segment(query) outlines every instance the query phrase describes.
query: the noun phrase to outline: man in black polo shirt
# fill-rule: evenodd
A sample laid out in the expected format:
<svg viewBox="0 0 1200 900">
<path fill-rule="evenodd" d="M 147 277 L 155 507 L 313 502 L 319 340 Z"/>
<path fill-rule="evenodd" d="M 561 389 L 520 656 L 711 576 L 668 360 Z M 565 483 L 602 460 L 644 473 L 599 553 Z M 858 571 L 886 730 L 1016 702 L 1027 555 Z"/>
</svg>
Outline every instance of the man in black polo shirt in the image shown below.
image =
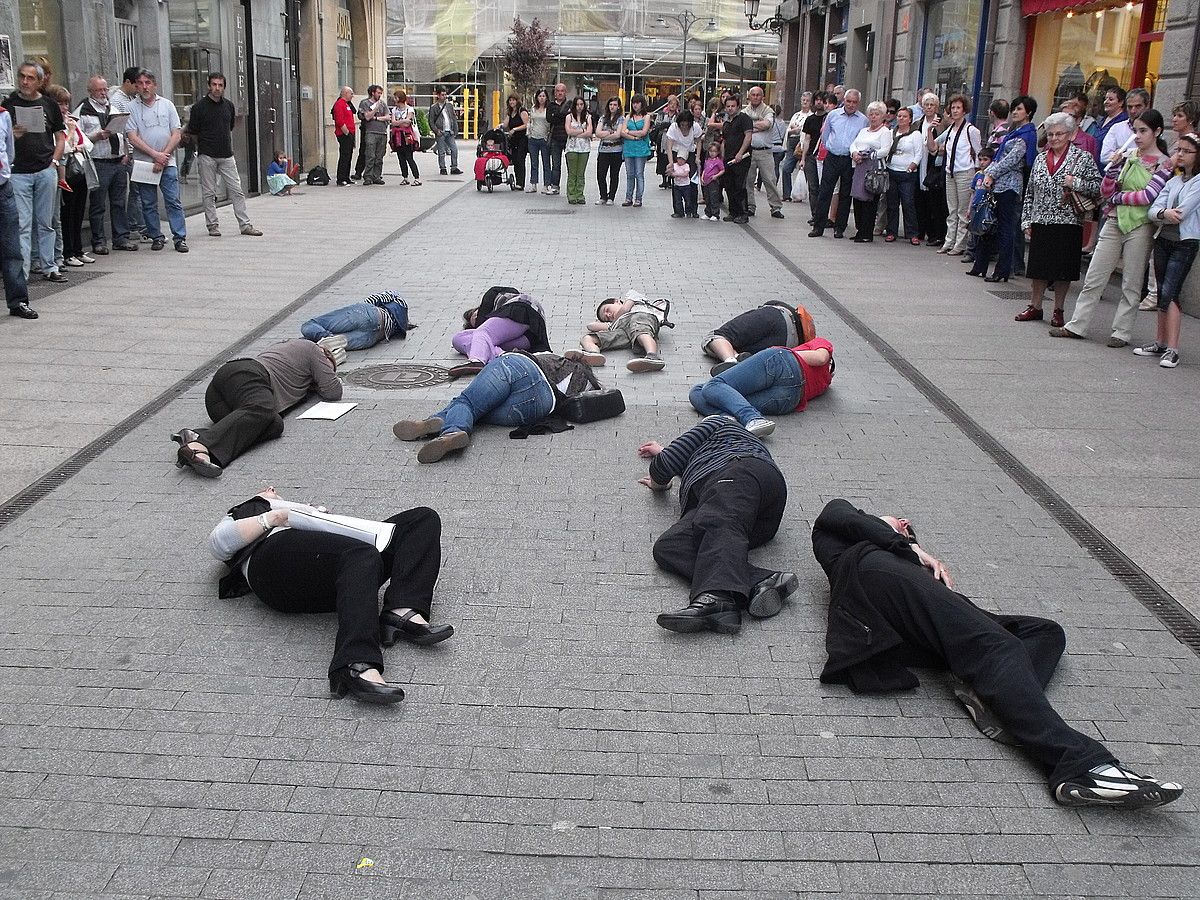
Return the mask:
<svg viewBox="0 0 1200 900">
<path fill-rule="evenodd" d="M 835 102 L 833 96 L 823 91 L 819 91 L 813 97 L 813 112 L 802 124 L 803 169 L 808 186 L 810 210 L 816 209 L 820 179 L 817 154 L 821 132 L 827 113 L 827 105 Z M 809 225 L 815 224 L 815 220 L 810 218 Z"/>
<path fill-rule="evenodd" d="M 225 98 L 226 80 L 222 73 L 211 73 L 208 79 L 209 93 L 192 105 L 186 133 L 194 136 L 198 144 L 198 162 L 206 223 L 209 236 L 220 237 L 217 213 L 217 191 L 218 179 L 223 181 L 242 235 L 261 236 L 262 232 L 251 225 L 246 208 L 245 198 L 233 153 L 231 135 L 236 119 L 236 110 L 232 102 Z"/>
<path fill-rule="evenodd" d="M 18 88 L 2 104 L 12 117 L 15 150 L 10 181 L 16 202 L 24 273 L 28 278 L 33 244 L 37 243 L 45 279 L 59 283 L 67 280 L 55 264 L 55 230 L 53 226 L 54 211 L 59 202 L 58 184 L 66 137 L 63 118 L 59 106 L 41 93 L 41 86 L 45 77 L 43 68 L 34 62 L 25 62 L 18 69 Z"/>
<path fill-rule="evenodd" d="M 726 194 L 729 212 L 724 221 L 742 224 L 748 224 L 746 182 L 750 166 L 750 147 L 753 134 L 753 123 L 749 116 L 741 111 L 740 96 L 731 93 L 725 100 L 726 118 L 722 129 L 723 157 L 726 167 L 721 181 Z"/>
</svg>

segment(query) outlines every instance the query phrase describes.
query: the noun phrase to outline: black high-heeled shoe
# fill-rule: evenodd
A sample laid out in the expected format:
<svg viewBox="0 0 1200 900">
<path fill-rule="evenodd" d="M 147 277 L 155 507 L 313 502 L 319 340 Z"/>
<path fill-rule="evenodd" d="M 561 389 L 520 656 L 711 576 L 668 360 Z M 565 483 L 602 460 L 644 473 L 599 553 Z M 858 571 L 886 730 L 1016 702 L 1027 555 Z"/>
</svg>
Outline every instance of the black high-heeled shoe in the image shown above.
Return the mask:
<svg viewBox="0 0 1200 900">
<path fill-rule="evenodd" d="M 411 609 L 401 615 L 387 609 L 380 615 L 380 642 L 385 647 L 391 647 L 401 638 L 419 646 L 426 646 L 438 643 L 451 637 L 455 631 L 451 624 L 440 624 L 436 625 L 416 622 L 412 620 L 417 613 Z"/>
<path fill-rule="evenodd" d="M 985 282 L 991 283 L 995 283 L 1002 282 L 1007 283 L 1009 279 L 1009 276 L 999 276 L 993 275 L 985 277 Z"/>
<path fill-rule="evenodd" d="M 965 273 L 966 275 L 974 277 L 986 277 L 986 271 L 977 271 L 973 268 Z"/>
<path fill-rule="evenodd" d="M 362 702 L 382 705 L 398 703 L 404 699 L 405 693 L 399 686 L 372 682 L 361 677 L 361 673 L 377 667 L 372 664 L 358 662 L 333 671 L 329 675 L 330 691 L 333 696 L 340 699 L 349 693 L 353 698 Z"/>
</svg>

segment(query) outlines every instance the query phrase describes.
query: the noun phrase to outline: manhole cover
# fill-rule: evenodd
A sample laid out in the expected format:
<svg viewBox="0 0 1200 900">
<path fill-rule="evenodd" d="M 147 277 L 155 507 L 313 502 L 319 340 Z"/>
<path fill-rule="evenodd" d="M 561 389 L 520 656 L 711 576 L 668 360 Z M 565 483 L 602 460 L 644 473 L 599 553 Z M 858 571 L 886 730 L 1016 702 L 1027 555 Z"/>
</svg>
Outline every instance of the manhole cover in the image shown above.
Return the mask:
<svg viewBox="0 0 1200 900">
<path fill-rule="evenodd" d="M 532 215 L 573 215 L 577 211 L 568 209 L 526 209 L 525 212 Z"/>
<path fill-rule="evenodd" d="M 381 364 L 352 370 L 343 375 L 344 380 L 353 385 L 382 390 L 400 390 L 422 388 L 445 383 L 450 380 L 448 370 L 440 366 L 420 364 Z"/>
</svg>

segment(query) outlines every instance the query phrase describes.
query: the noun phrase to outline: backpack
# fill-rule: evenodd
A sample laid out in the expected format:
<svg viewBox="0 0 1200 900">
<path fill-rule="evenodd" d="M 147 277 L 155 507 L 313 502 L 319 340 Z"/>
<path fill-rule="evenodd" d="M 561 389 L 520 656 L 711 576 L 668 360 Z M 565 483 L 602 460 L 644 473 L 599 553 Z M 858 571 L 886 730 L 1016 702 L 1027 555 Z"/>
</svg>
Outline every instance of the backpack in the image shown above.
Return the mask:
<svg viewBox="0 0 1200 900">
<path fill-rule="evenodd" d="M 309 170 L 306 181 L 307 185 L 312 186 L 316 185 L 323 186 L 327 186 L 330 182 L 330 177 L 326 168 L 318 165 Z"/>
</svg>

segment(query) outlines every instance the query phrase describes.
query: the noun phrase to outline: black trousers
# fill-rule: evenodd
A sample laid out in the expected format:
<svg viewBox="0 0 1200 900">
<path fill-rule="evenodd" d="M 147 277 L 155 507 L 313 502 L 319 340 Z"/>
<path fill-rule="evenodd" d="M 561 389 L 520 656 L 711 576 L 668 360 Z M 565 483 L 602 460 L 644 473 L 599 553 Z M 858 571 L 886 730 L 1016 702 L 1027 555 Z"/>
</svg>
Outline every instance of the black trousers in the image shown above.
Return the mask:
<svg viewBox="0 0 1200 900">
<path fill-rule="evenodd" d="M 526 181 L 526 161 L 528 154 L 528 138 L 519 140 L 515 138 L 510 143 L 509 154 L 513 169 L 513 174 L 516 187 L 523 189 Z"/>
<path fill-rule="evenodd" d="M 734 460 L 693 487 L 687 507 L 678 521 L 659 537 L 653 548 L 653 556 L 659 567 L 691 581 L 690 598 L 712 591 L 724 591 L 747 599 L 753 586 L 773 572 L 749 563 L 748 551 L 769 542 L 777 532 L 786 503 L 786 483 L 778 467 L 769 461 L 755 458 L 740 458 Z"/>
<path fill-rule="evenodd" d="M 597 152 L 595 169 L 600 199 L 614 200 L 617 192 L 623 160 L 622 154 L 618 152 Z"/>
<path fill-rule="evenodd" d="M 897 660 L 906 665 L 947 669 L 970 685 L 1031 757 L 1045 768 L 1052 787 L 1095 766 L 1115 761 L 1113 756 L 1102 744 L 1068 726 L 1048 702 L 1044 692 L 1065 649 L 1065 636 L 1058 623 L 1033 616 L 989 616 L 962 596 L 914 569 L 916 580 L 898 579 L 894 571 L 864 567 L 860 574 L 862 587 L 906 644 Z"/>
<path fill-rule="evenodd" d="M 339 151 L 336 183 L 343 184 L 350 180 L 351 167 L 355 142 L 354 133 L 346 135 L 337 135 Z"/>
<path fill-rule="evenodd" d="M 361 179 L 365 170 L 367 162 L 366 155 L 366 146 L 365 133 L 362 131 L 361 122 L 359 131 L 360 135 L 359 150 L 354 168 L 354 176 Z"/>
<path fill-rule="evenodd" d="M 853 206 L 855 218 L 856 236 L 860 235 L 864 238 L 873 237 L 873 232 L 878 212 L 879 198 L 875 196 L 872 200 L 866 201 L 853 199 Z"/>
<path fill-rule="evenodd" d="M 919 237 L 923 237 L 936 243 L 944 242 L 946 235 L 946 222 L 948 211 L 944 184 L 939 188 L 933 191 L 918 189 L 915 202 L 919 231 Z"/>
<path fill-rule="evenodd" d="M 843 156 L 830 153 L 824 161 L 817 201 L 813 209 L 814 229 L 821 231 L 827 226 L 829 211 L 835 191 L 839 197 L 837 217 L 834 227 L 835 233 L 844 233 L 849 220 L 851 205 L 850 201 L 853 175 L 852 158 L 848 155 Z"/>
<path fill-rule="evenodd" d="M 721 183 L 727 199 L 728 215 L 733 218 L 744 217 L 748 216 L 748 202 L 746 186 L 746 182 L 751 163 L 748 157 L 735 164 L 729 163 L 721 177 Z"/>
<path fill-rule="evenodd" d="M 208 448 L 212 461 L 222 466 L 227 466 L 248 450 L 262 442 L 280 437 L 284 430 L 283 418 L 275 410 L 275 398 L 267 370 L 254 359 L 239 359 L 225 363 L 216 372 L 206 391 L 205 400 L 206 410 L 215 425 L 197 430 L 198 440 Z"/>
<path fill-rule="evenodd" d="M 382 554 L 369 544 L 341 535 L 292 528 L 266 538 L 250 558 L 248 583 L 255 594 L 269 607 L 283 613 L 338 613 L 338 626 L 330 672 L 356 662 L 368 663 L 383 671 L 379 634 L 378 588 L 387 581 L 383 610 L 409 607 L 428 618 L 441 563 L 440 543 L 441 523 L 437 511 L 421 506 L 385 519 L 397 526 L 391 542 Z"/>
<path fill-rule="evenodd" d="M 819 197 L 820 187 L 820 178 L 818 174 L 818 162 L 815 152 L 810 152 L 805 156 L 804 172 L 808 187 L 810 211 L 815 211 Z M 814 223 L 820 222 L 814 218 Z"/>
<path fill-rule="evenodd" d="M 61 191 L 61 226 L 63 238 L 63 253 L 65 258 L 80 257 L 83 253 L 82 226 L 86 216 L 89 191 L 84 175 L 76 175 L 68 178 L 67 182 L 72 189 L 72 192 Z"/>
<path fill-rule="evenodd" d="M 722 337 L 729 341 L 738 353 L 755 353 L 771 347 L 787 346 L 790 337 L 788 327 L 778 308 L 772 307 L 760 307 L 740 314 L 714 330 L 714 334 Z"/>
<path fill-rule="evenodd" d="M 415 148 L 411 145 L 407 145 L 394 150 L 397 156 L 402 178 L 409 179 L 411 170 L 411 178 L 419 181 L 420 175 L 414 155 Z"/>
</svg>

